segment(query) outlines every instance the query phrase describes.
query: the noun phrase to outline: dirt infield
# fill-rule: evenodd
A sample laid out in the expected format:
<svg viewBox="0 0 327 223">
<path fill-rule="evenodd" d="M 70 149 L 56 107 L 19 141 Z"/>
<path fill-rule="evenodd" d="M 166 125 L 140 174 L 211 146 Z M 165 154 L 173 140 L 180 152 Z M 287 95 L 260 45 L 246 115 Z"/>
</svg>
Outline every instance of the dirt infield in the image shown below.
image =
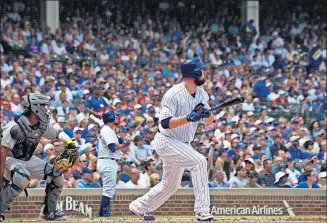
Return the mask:
<svg viewBox="0 0 327 223">
<path fill-rule="evenodd" d="M 326 222 L 326 216 L 294 216 L 296 217 L 280 216 L 277 217 L 273 216 L 264 216 L 260 217 L 248 216 L 237 216 L 233 217 L 221 216 L 217 216 L 213 222 L 224 222 L 228 223 L 237 222 L 281 222 L 289 223 L 304 222 Z M 124 217 L 97 218 L 78 218 L 70 216 L 64 220 L 59 222 L 66 223 L 82 223 L 105 222 L 117 222 L 121 223 L 128 222 L 144 222 L 140 218 L 128 216 Z M 193 216 L 185 217 L 186 216 L 181 217 L 167 216 L 157 216 L 157 220 L 154 222 L 167 222 L 171 223 L 176 222 L 197 222 Z M 35 223 L 36 222 L 42 222 L 47 223 L 47 221 L 40 221 L 37 219 L 28 219 L 8 218 L 6 222 L 22 222 L 26 223 L 31 222 Z"/>
</svg>

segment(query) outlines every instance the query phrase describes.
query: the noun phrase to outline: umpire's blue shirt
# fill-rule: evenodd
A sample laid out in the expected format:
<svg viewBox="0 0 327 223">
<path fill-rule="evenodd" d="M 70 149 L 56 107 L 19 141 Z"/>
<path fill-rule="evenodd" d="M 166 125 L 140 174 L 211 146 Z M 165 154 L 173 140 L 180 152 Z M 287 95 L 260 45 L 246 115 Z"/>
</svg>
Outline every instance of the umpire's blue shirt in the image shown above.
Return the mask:
<svg viewBox="0 0 327 223">
<path fill-rule="evenodd" d="M 101 188 L 101 186 L 98 182 L 94 181 L 90 183 L 87 183 L 84 179 L 80 181 L 76 186 L 76 188 Z"/>
</svg>

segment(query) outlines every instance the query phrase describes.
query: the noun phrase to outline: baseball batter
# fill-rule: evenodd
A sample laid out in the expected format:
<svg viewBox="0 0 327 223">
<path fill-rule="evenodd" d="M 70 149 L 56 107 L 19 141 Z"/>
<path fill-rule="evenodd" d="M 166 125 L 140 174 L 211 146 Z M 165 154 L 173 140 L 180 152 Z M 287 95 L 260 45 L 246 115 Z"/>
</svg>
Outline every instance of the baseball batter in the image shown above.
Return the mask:
<svg viewBox="0 0 327 223">
<path fill-rule="evenodd" d="M 102 116 L 103 126 L 101 129 L 98 142 L 99 150 L 99 159 L 97 164 L 97 168 L 101 176 L 103 183 L 103 191 L 100 205 L 100 209 L 98 215 L 100 217 L 109 217 L 111 214 L 111 209 L 110 200 L 114 195 L 117 182 L 116 178 L 118 169 L 118 161 L 120 158 L 120 151 L 121 145 L 128 143 L 123 139 L 117 136 L 115 130 L 117 124 L 116 120 L 116 116 L 113 110 L 103 112 Z"/>
<path fill-rule="evenodd" d="M 43 95 L 38 93 L 31 93 L 23 98 L 23 104 L 25 109 L 24 113 L 13 121 L 7 124 L 3 130 L 1 137 L 1 145 L 0 150 L 1 154 L 0 167 L 0 222 L 5 221 L 4 213 L 19 195 L 26 189 L 31 179 L 46 180 L 45 199 L 41 209 L 40 218 L 46 220 L 59 220 L 64 218 L 64 213 L 56 210 L 57 201 L 62 191 L 64 180 L 62 171 L 71 167 L 76 161 L 78 157 L 78 153 L 73 142 L 69 136 L 60 129 L 56 129 L 49 123 L 50 119 L 51 110 L 48 109 L 50 102 L 49 97 Z M 66 144 L 64 151 L 55 159 L 54 165 L 47 163 L 35 156 L 33 154 L 42 136 L 51 139 L 58 138 Z M 11 183 L 1 190 L 3 176 Z"/>
<path fill-rule="evenodd" d="M 195 203 L 194 210 L 196 214 L 196 219 L 200 221 L 209 221 L 214 218 L 210 213 L 210 198 L 208 184 L 207 162 L 205 157 L 193 149 L 191 146 L 197 127 L 198 123 L 202 118 L 205 124 L 212 124 L 214 117 L 209 110 L 210 108 L 208 102 L 209 96 L 201 86 L 206 82 L 204 69 L 207 68 L 199 58 L 193 58 L 185 61 L 181 65 L 181 71 L 183 78 L 182 83 L 175 85 L 165 93 L 161 103 L 161 110 L 159 120 L 159 131 L 156 135 L 153 142 L 153 147 L 163 161 L 163 177 L 162 181 L 148 192 L 148 193 L 132 202 L 129 206 L 130 211 L 138 215 L 145 220 L 155 220 L 151 213 L 161 206 L 170 196 L 174 194 L 179 187 L 184 170 L 186 169 L 190 170 L 192 177 L 192 182 L 194 187 Z"/>
</svg>

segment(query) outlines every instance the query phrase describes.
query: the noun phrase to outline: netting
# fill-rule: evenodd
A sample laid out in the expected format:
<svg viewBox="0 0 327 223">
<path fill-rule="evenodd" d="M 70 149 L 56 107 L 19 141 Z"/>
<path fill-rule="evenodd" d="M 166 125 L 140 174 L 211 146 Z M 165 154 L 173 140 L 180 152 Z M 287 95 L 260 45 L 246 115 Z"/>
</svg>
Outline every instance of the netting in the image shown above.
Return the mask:
<svg viewBox="0 0 327 223">
<path fill-rule="evenodd" d="M 70 61 L 80 69 L 85 61 L 98 70 L 107 67 L 119 65 L 129 69 L 145 68 L 151 70 L 162 70 L 165 74 L 170 71 L 174 73 L 179 71 L 179 64 L 185 59 L 197 55 L 212 67 L 208 74 L 212 94 L 216 90 L 213 86 L 225 86 L 227 92 L 232 92 L 235 87 L 244 95 L 248 95 L 245 85 L 249 84 L 249 88 L 254 88 L 255 80 L 264 72 L 268 79 L 275 75 L 278 68 L 286 70 L 287 78 L 308 79 L 309 75 L 298 77 L 297 69 L 308 71 L 326 69 L 319 64 L 325 58 L 326 36 L 326 4 L 321 0 L 309 1 L 282 0 L 276 1 L 244 1 L 240 0 L 226 1 L 205 0 L 201 1 L 157 1 L 153 0 L 139 1 L 134 0 L 122 1 L 59 1 L 59 25 L 51 29 L 53 21 L 47 22 L 47 1 L 10 1 L 1 2 L 2 17 L 1 18 L 2 42 L 3 53 L 30 57 L 30 52 L 35 50 L 35 55 L 44 52 L 50 61 L 61 63 L 64 74 Z M 292 103 L 296 105 L 289 109 L 287 105 L 268 110 L 278 115 L 288 110 L 293 115 L 299 113 L 311 116 L 310 111 L 303 107 L 298 96 L 309 97 L 308 91 L 299 89 L 301 82 L 296 88 L 278 81 L 274 85 L 274 92 L 279 96 L 279 89 L 289 92 Z M 252 96 L 270 107 L 276 96 L 269 100 L 261 93 Z M 251 19 L 254 15 L 250 5 L 254 2 L 258 3 L 258 21 Z M 233 72 L 245 74 L 241 86 Z M 316 73 L 314 86 L 322 80 L 322 73 Z M 31 39 L 40 47 L 33 46 L 26 50 Z M 279 39 L 274 43 L 274 35 Z M 258 104 L 257 111 L 262 107 Z M 123 75 L 128 75 L 123 70 Z M 287 73 L 290 68 L 291 73 Z"/>
</svg>

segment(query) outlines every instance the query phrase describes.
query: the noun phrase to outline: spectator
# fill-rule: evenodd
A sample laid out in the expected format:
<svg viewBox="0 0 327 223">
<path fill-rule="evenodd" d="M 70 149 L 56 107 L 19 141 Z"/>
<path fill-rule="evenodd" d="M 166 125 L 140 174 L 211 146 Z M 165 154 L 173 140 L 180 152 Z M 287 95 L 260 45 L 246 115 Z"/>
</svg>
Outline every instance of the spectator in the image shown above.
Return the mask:
<svg viewBox="0 0 327 223">
<path fill-rule="evenodd" d="M 272 172 L 272 161 L 270 159 L 266 159 L 263 161 L 263 165 L 264 169 L 260 172 L 259 173 L 259 177 L 258 182 L 261 186 L 265 188 L 266 187 L 272 187 L 274 184 L 275 180 L 275 176 Z"/>
<path fill-rule="evenodd" d="M 55 155 L 55 148 L 53 144 L 49 143 L 45 145 L 43 149 L 46 154 L 46 157 L 43 158 L 43 161 L 48 162 L 49 162 L 50 158 L 49 160 L 50 156 Z"/>
<path fill-rule="evenodd" d="M 189 187 L 191 180 L 191 178 L 189 173 L 188 172 L 184 172 L 182 176 L 180 187 L 181 188 L 191 188 Z"/>
<path fill-rule="evenodd" d="M 320 151 L 317 156 L 318 160 L 326 160 L 327 158 L 326 145 L 326 141 L 322 141 L 320 144 Z"/>
<path fill-rule="evenodd" d="M 263 169 L 261 163 L 262 165 L 262 162 L 260 157 L 261 156 L 257 154 L 253 154 L 251 157 L 252 158 L 254 162 L 255 170 L 257 173 L 261 171 Z"/>
<path fill-rule="evenodd" d="M 298 148 L 299 144 L 299 139 L 301 139 L 297 136 L 292 136 L 291 138 L 290 136 L 290 141 L 291 145 L 292 146 L 288 147 L 288 152 L 292 155 L 290 156 L 294 159 L 303 159 L 303 152 Z"/>
<path fill-rule="evenodd" d="M 304 171 L 298 178 L 298 183 L 305 181 L 305 177 L 304 172 L 312 171 L 314 171 L 314 161 L 310 159 L 309 160 L 305 160 L 303 163 L 303 167 Z"/>
<path fill-rule="evenodd" d="M 144 188 L 144 186 L 140 185 L 139 182 L 140 174 L 138 169 L 134 168 L 132 168 L 130 172 L 130 180 L 125 184 L 125 188 L 130 188 L 128 189 L 137 188 Z"/>
<path fill-rule="evenodd" d="M 318 179 L 318 185 L 321 189 L 322 188 L 326 189 L 326 172 L 321 172 L 320 174 L 319 172 Z"/>
<path fill-rule="evenodd" d="M 317 178 L 316 174 L 312 171 L 305 171 L 303 175 L 304 175 L 304 177 L 305 181 L 299 182 L 299 184 L 295 187 L 298 188 L 319 188 L 318 184 L 316 182 Z"/>
<path fill-rule="evenodd" d="M 75 146 L 78 148 L 84 145 L 85 145 L 86 142 L 84 138 L 81 137 L 81 133 L 83 129 L 78 127 L 74 127 L 73 131 L 74 137 L 73 136 L 74 140 Z"/>
<path fill-rule="evenodd" d="M 315 137 L 315 143 L 313 145 L 312 154 L 315 155 L 319 153 L 320 151 L 320 143 L 324 141 L 326 141 L 326 137 L 324 133 L 320 131 L 314 135 Z"/>
<path fill-rule="evenodd" d="M 242 186 L 245 188 L 263 188 L 257 183 L 258 181 L 258 174 L 257 172 L 253 170 L 254 171 L 250 171 L 247 176 L 247 181 L 245 185 Z"/>
<path fill-rule="evenodd" d="M 145 160 L 152 155 L 151 152 L 150 147 L 148 145 L 144 145 L 144 142 L 142 136 L 137 136 L 134 138 L 135 148 L 135 153 L 136 159 L 140 162 L 144 160 Z"/>
<path fill-rule="evenodd" d="M 96 171 L 87 167 L 84 167 L 81 174 L 82 175 L 82 179 L 76 186 L 76 188 L 101 188 L 101 186 L 98 182 L 94 181 L 94 172 Z"/>
<path fill-rule="evenodd" d="M 153 173 L 152 175 L 151 173 L 150 180 L 150 186 L 151 188 L 155 186 L 159 183 L 160 183 L 160 178 L 159 174 L 155 173 Z"/>
<path fill-rule="evenodd" d="M 131 172 L 130 162 L 124 161 L 120 163 L 121 169 L 122 169 L 120 177 L 121 177 L 121 181 L 124 181 L 122 182 L 127 183 L 130 179 L 130 170 Z"/>
<path fill-rule="evenodd" d="M 11 110 L 15 115 L 19 115 L 22 114 L 23 110 L 21 103 L 21 99 L 19 95 L 20 94 L 13 94 L 12 97 L 12 101 L 11 99 L 10 106 Z"/>
<path fill-rule="evenodd" d="M 64 188 L 74 188 L 76 183 L 75 179 L 74 178 L 71 173 L 71 170 L 69 169 L 64 171 L 63 170 L 64 182 Z"/>
<path fill-rule="evenodd" d="M 252 171 L 255 170 L 255 166 L 254 161 L 253 159 L 249 157 L 249 158 L 244 159 L 244 164 L 245 164 L 244 168 L 247 174 L 248 174 Z"/>
<path fill-rule="evenodd" d="M 81 155 L 83 156 L 79 156 L 77 164 L 77 166 L 76 170 L 73 171 L 72 174 L 75 180 L 83 179 L 82 178 L 84 168 L 88 167 L 87 166 L 87 162 L 86 157 L 85 155 Z"/>
<path fill-rule="evenodd" d="M 270 146 L 270 150 L 273 158 L 274 157 L 277 155 L 277 151 L 280 150 L 284 150 L 286 153 L 287 149 L 283 144 L 282 139 L 280 135 L 275 135 L 273 139 L 274 140 L 274 144 Z"/>
<path fill-rule="evenodd" d="M 234 177 L 229 180 L 230 188 L 239 188 L 243 186 L 247 183 L 246 174 L 245 170 L 242 166 L 238 166 L 236 169 L 236 173 L 235 173 Z"/>
<path fill-rule="evenodd" d="M 289 174 L 286 173 L 282 171 L 281 171 L 279 172 L 275 175 L 275 179 L 276 178 L 274 185 L 276 186 L 274 187 L 281 188 L 290 188 L 290 186 L 286 184 L 288 180 Z"/>
<path fill-rule="evenodd" d="M 156 165 L 152 159 L 148 159 L 146 162 L 145 169 L 146 171 L 143 175 L 141 172 L 140 177 L 138 184 L 139 183 L 142 187 L 149 188 L 151 186 L 150 183 L 150 176 L 155 173 L 156 169 Z"/>
<path fill-rule="evenodd" d="M 290 157 L 286 159 L 286 164 L 287 166 L 286 173 L 290 175 L 289 176 L 290 181 L 294 183 L 295 184 L 291 186 L 294 186 L 298 184 L 298 178 L 301 174 L 301 172 L 295 168 L 295 163 L 293 158 Z"/>
<path fill-rule="evenodd" d="M 125 188 L 125 181 L 124 183 L 121 179 L 121 168 L 119 165 L 118 167 L 116 181 L 117 181 L 116 188 Z"/>
</svg>

